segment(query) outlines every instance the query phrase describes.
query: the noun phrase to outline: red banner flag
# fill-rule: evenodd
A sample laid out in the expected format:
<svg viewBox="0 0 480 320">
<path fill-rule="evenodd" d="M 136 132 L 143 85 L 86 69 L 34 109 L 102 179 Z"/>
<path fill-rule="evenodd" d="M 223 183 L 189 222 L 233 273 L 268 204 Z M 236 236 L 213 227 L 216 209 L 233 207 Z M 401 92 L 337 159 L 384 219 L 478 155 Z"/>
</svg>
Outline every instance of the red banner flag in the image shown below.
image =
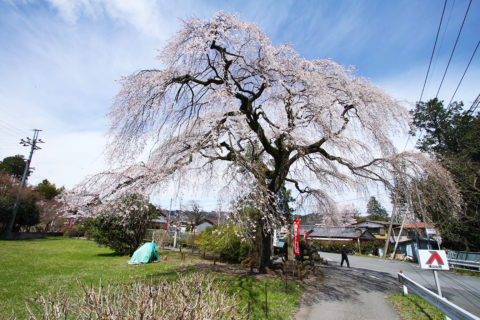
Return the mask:
<svg viewBox="0 0 480 320">
<path fill-rule="evenodd" d="M 299 238 L 300 228 L 300 224 L 301 220 L 297 219 L 298 220 L 294 220 L 294 254 L 298 256 L 300 256 Z"/>
</svg>

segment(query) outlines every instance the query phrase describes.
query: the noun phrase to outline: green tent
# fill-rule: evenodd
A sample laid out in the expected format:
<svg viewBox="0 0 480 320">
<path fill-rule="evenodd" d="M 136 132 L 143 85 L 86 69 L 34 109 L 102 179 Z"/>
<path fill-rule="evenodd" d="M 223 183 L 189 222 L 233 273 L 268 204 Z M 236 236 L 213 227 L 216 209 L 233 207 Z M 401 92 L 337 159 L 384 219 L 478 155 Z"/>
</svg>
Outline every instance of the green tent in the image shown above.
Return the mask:
<svg viewBox="0 0 480 320">
<path fill-rule="evenodd" d="M 134 252 L 134 253 L 131 258 L 127 263 L 130 264 L 143 264 L 156 261 L 159 261 L 159 256 L 156 244 L 153 242 L 147 242 Z"/>
</svg>

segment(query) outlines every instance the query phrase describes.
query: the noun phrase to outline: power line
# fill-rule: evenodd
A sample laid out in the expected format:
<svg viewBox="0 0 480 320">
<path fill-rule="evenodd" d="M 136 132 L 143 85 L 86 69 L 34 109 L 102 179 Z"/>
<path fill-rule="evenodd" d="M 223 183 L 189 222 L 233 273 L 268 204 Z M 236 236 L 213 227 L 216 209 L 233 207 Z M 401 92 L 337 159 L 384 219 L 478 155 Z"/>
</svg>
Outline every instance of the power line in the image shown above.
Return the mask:
<svg viewBox="0 0 480 320">
<path fill-rule="evenodd" d="M 480 41 L 478 41 L 474 51 L 471 57 L 463 74 L 453 94 L 451 99 L 450 100 L 448 104 L 448 108 L 449 107 L 454 98 L 454 97 L 456 94 L 458 89 L 461 84 L 466 73 L 473 59 L 480 44 Z"/>
<path fill-rule="evenodd" d="M 427 71 L 424 82 L 420 97 L 419 101 L 421 101 L 423 96 L 424 91 L 429 73 L 431 66 L 435 50 L 437 44 L 438 38 L 440 31 L 444 15 L 445 10 L 447 3 L 448 0 L 445 0 L 444 5 L 442 12 L 440 21 L 438 27 L 436 36 L 435 40 L 434 45 L 430 59 Z"/>
<path fill-rule="evenodd" d="M 472 1 L 473 0 L 470 0 L 465 14 L 459 31 L 453 48 L 448 62 L 444 73 L 440 84 L 436 94 L 436 98 L 437 98 L 441 88 L 450 64 L 457 45 L 458 41 L 464 25 L 464 23 L 468 14 Z"/>
<path fill-rule="evenodd" d="M 475 100 L 472 104 L 468 111 L 464 114 L 466 115 L 471 114 L 473 114 L 480 103 L 480 92 L 479 95 L 478 94 Z"/>
<path fill-rule="evenodd" d="M 4 132 L 3 133 L 7 134 L 15 138 L 18 138 L 18 134 L 12 131 L 5 127 L 1 127 L 0 125 L 0 130 Z"/>
<path fill-rule="evenodd" d="M 449 9 L 447 4 L 446 12 L 448 12 L 448 19 L 446 15 L 444 18 L 444 22 L 442 23 L 443 32 L 440 36 L 439 38 L 439 42 L 437 52 L 433 62 L 433 67 L 432 72 L 436 71 L 435 70 L 435 66 L 438 65 L 439 58 L 440 56 L 440 52 L 442 52 L 442 48 L 445 41 L 447 31 L 449 28 L 449 26 L 455 6 L 455 0 L 453 0 L 450 5 L 450 9 Z"/>
<path fill-rule="evenodd" d="M 2 126 L 18 133 L 21 135 L 23 135 L 29 132 L 28 130 L 21 129 L 14 126 L 5 121 L 0 119 L 0 125 L 2 125 Z"/>
<path fill-rule="evenodd" d="M 448 0 L 445 0 L 444 5 L 442 11 L 441 18 L 438 26 L 435 40 L 434 45 L 430 59 L 427 71 L 422 89 L 420 97 L 418 101 L 421 102 L 423 97 L 424 91 L 428 77 L 431 66 L 435 51 L 438 39 L 443 21 L 444 15 Z M 407 140 L 403 149 L 403 151 L 405 151 L 409 142 L 411 137 L 409 133 Z M 420 139 L 423 132 L 421 132 L 420 135 L 419 139 Z M 438 59 L 438 54 L 437 57 Z"/>
</svg>

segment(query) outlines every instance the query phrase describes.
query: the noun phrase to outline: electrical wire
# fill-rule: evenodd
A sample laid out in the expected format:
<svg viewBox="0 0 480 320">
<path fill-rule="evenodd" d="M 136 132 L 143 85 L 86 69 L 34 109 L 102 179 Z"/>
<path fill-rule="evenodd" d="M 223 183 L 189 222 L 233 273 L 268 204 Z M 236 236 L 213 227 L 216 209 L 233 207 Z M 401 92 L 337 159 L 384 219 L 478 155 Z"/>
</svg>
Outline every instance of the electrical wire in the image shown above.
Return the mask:
<svg viewBox="0 0 480 320">
<path fill-rule="evenodd" d="M 471 57 L 463 74 L 448 104 L 449 107 L 451 104 L 456 94 L 458 89 L 461 84 L 466 73 L 475 55 L 480 44 L 480 41 L 478 41 L 474 51 Z"/>
<path fill-rule="evenodd" d="M 480 103 L 480 93 L 472 104 L 469 109 L 465 114 L 465 116 L 470 115 L 468 114 L 473 114 Z"/>
<path fill-rule="evenodd" d="M 438 39 L 443 21 L 444 15 L 448 0 L 445 0 L 444 5 L 442 11 L 441 17 L 437 30 L 436 37 L 434 43 L 434 48 L 433 46 L 432 52 L 427 70 L 427 71 L 422 89 L 420 97 L 418 101 L 421 102 L 423 97 L 424 91 L 428 77 L 431 66 L 435 51 Z M 407 140 L 403 149 L 403 151 L 405 151 L 410 140 L 411 136 L 409 135 L 408 134 Z M 420 139 L 423 132 L 420 132 L 420 136 L 418 140 Z"/>
<path fill-rule="evenodd" d="M 435 66 L 437 66 L 439 61 L 440 53 L 442 50 L 445 41 L 447 30 L 449 30 L 449 26 L 455 6 L 455 0 L 451 2 L 450 8 L 446 7 L 446 12 L 448 12 L 448 18 L 444 17 L 443 27 L 443 32 L 440 37 L 439 39 L 439 43 L 436 55 L 435 56 L 433 63 L 432 74 L 435 70 Z"/>
<path fill-rule="evenodd" d="M 13 137 L 18 139 L 19 137 L 19 135 L 18 134 L 7 127 L 6 127 L 1 124 L 0 125 L 0 130 L 4 132 L 3 133 L 7 134 Z"/>
<path fill-rule="evenodd" d="M 30 133 L 26 130 L 21 129 L 14 126 L 5 121 L 0 119 L 0 125 L 1 125 L 6 128 L 8 128 L 12 131 L 16 132 L 17 134 L 22 135 L 22 136 L 26 134 L 29 135 Z"/>
<path fill-rule="evenodd" d="M 453 48 L 448 62 L 444 73 L 440 84 L 436 94 L 436 98 L 437 98 L 442 86 L 447 72 L 450 64 L 457 45 L 459 39 L 467 16 L 472 2 L 472 0 L 470 0 L 465 14 L 459 31 Z"/>
<path fill-rule="evenodd" d="M 438 38 L 440 31 L 447 3 L 448 0 L 445 0 L 442 12 L 440 21 L 438 27 L 436 36 L 435 40 L 434 45 L 430 59 L 427 71 L 424 82 L 420 97 L 419 101 L 421 101 L 423 96 L 424 91 L 429 73 L 434 55 L 436 46 L 437 44 Z"/>
</svg>

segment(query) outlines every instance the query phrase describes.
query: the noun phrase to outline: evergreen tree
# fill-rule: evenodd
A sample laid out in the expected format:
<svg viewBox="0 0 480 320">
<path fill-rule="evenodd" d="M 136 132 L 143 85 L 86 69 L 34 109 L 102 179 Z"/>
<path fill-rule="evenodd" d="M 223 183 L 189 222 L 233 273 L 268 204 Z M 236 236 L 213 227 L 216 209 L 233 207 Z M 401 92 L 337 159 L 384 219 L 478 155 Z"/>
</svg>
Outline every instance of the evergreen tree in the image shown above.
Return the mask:
<svg viewBox="0 0 480 320">
<path fill-rule="evenodd" d="M 455 215 L 447 210 L 442 210 L 441 203 L 424 204 L 424 208 L 427 213 L 441 233 L 444 245 L 452 249 L 480 251 L 480 245 L 480 138 L 480 117 L 478 113 L 474 114 L 470 109 L 464 111 L 462 102 L 454 102 L 445 109 L 443 102 L 435 98 L 427 102 L 419 102 L 411 113 L 416 130 L 410 133 L 415 136 L 416 131 L 422 131 L 423 135 L 416 145 L 423 151 L 431 152 L 451 173 L 460 192 L 464 202 L 460 215 Z M 423 181 L 416 181 L 420 192 L 427 193 L 435 192 L 430 178 L 426 177 Z"/>
<path fill-rule="evenodd" d="M 387 212 L 383 207 L 376 199 L 376 198 L 372 196 L 367 204 L 367 212 L 368 216 L 367 218 L 368 220 L 387 221 L 389 220 L 389 216 Z"/>
</svg>

